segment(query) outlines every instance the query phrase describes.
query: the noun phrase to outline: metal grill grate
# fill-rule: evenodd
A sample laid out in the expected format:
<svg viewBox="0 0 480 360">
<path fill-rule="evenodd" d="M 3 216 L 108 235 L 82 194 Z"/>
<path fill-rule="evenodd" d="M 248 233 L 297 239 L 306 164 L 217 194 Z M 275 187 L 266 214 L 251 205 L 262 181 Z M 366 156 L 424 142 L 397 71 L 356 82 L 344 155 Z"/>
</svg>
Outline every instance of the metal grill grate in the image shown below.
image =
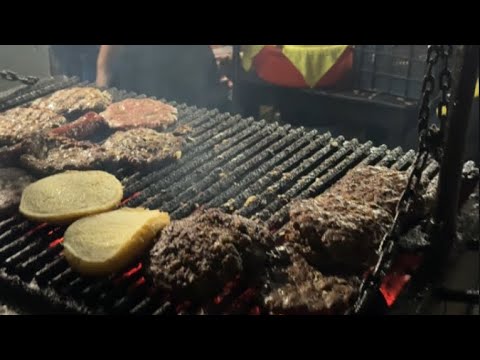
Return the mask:
<svg viewBox="0 0 480 360">
<path fill-rule="evenodd" d="M 179 123 L 192 127 L 181 160 L 149 173 L 131 172 L 124 168 L 117 173 L 125 188 L 125 205 L 155 208 L 170 212 L 173 219 L 188 216 L 199 206 L 219 207 L 228 212 L 266 220 L 273 230 L 285 222 L 286 205 L 290 200 L 318 195 L 359 163 L 384 165 L 404 169 L 412 164 L 414 152 L 405 153 L 399 148 L 388 150 L 386 146 L 374 147 L 370 141 L 362 145 L 356 140 L 347 141 L 341 136 L 334 139 L 330 135 L 288 126 L 242 118 L 214 110 L 200 109 L 170 102 L 179 109 Z M 96 313 L 134 313 L 147 314 L 202 313 L 258 313 L 259 309 L 255 306 L 255 290 L 242 283 L 227 284 L 224 291 L 207 304 L 180 302 L 166 294 L 152 290 L 144 276 L 144 270 L 141 262 L 122 273 L 101 279 L 84 278 L 73 272 L 62 256 L 61 242 L 65 228 L 34 224 L 24 220 L 19 214 L 0 220 L 0 283 L 6 284 L 10 290 L 34 296 L 62 310 Z M 32 92 L 8 100 L 8 107 L 17 106 L 51 91 L 38 87 Z M 129 97 L 144 97 L 146 96 L 108 88 L 116 101 Z M 48 89 L 56 89 L 72 85 L 71 80 L 48 83 Z"/>
</svg>

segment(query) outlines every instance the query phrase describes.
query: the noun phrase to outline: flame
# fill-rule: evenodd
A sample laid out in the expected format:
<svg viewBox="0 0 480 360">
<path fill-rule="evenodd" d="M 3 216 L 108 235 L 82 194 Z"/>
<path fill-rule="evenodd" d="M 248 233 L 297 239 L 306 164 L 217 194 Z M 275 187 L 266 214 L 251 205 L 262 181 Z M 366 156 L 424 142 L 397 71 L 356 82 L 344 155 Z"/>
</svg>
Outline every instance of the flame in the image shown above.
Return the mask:
<svg viewBox="0 0 480 360">
<path fill-rule="evenodd" d="M 122 207 L 124 205 L 131 200 L 132 200 L 137 197 L 141 194 L 141 192 L 137 192 L 133 194 L 132 195 L 121 202 Z"/>
<path fill-rule="evenodd" d="M 389 274 L 384 278 L 383 282 L 380 287 L 380 291 L 384 297 L 388 306 L 391 307 L 398 297 L 406 283 L 410 280 L 411 276 L 404 274 L 398 274 Z"/>
<path fill-rule="evenodd" d="M 216 296 L 214 299 L 214 304 L 218 305 L 223 301 L 223 297 L 221 296 Z"/>
<path fill-rule="evenodd" d="M 59 238 L 51 242 L 48 246 L 50 248 L 56 247 L 59 244 L 63 242 L 64 238 L 65 237 L 60 237 L 62 238 Z"/>
<path fill-rule="evenodd" d="M 390 273 L 385 276 L 380 287 L 380 291 L 384 297 L 388 306 L 391 307 L 397 299 L 405 285 L 406 285 L 411 278 L 409 274 L 417 269 L 421 263 L 422 255 L 404 254 L 397 259 L 393 265 Z"/>
</svg>

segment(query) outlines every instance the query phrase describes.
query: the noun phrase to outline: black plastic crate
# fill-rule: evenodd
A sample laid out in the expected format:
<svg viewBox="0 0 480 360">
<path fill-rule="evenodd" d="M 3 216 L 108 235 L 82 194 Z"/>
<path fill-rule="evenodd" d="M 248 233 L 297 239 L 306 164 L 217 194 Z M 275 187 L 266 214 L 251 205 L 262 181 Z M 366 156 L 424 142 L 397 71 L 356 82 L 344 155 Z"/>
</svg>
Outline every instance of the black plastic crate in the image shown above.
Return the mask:
<svg viewBox="0 0 480 360">
<path fill-rule="evenodd" d="M 359 90 L 365 90 L 388 94 L 414 100 L 419 99 L 426 65 L 427 45 L 354 45 L 354 87 Z"/>
</svg>

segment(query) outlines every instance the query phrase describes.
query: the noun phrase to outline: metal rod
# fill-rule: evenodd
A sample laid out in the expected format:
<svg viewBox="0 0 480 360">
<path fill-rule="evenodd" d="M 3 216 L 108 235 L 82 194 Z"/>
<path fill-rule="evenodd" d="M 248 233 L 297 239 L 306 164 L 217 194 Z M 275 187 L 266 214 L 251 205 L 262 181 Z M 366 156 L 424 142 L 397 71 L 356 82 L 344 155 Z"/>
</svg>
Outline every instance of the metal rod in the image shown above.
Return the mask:
<svg viewBox="0 0 480 360">
<path fill-rule="evenodd" d="M 437 204 L 433 219 L 436 229 L 433 233 L 438 237 L 433 239 L 434 251 L 433 256 L 438 262 L 435 267 L 439 270 L 443 268 L 442 264 L 446 261 L 455 236 L 457 211 L 458 207 L 463 154 L 469 118 L 477 76 L 479 56 L 478 45 L 464 45 L 458 47 L 459 55 L 455 64 L 453 75 L 454 79 L 458 79 L 448 113 L 448 120 L 446 126 L 446 143 L 439 178 Z"/>
</svg>

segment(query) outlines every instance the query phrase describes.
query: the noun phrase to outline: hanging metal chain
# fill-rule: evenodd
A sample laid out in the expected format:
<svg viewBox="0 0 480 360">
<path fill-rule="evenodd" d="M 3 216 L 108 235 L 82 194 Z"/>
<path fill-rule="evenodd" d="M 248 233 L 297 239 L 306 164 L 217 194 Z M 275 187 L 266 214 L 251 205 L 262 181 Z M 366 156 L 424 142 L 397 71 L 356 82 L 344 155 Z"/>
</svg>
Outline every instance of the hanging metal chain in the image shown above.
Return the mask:
<svg viewBox="0 0 480 360">
<path fill-rule="evenodd" d="M 451 72 L 449 68 L 449 59 L 453 51 L 453 45 L 442 45 L 440 51 L 441 49 L 441 55 L 444 61 L 444 65 L 442 70 L 439 75 L 440 77 L 439 81 L 439 85 L 441 93 L 441 99 L 438 105 L 437 112 L 438 117 L 440 120 L 440 131 L 443 137 L 445 129 L 448 112 L 449 99 L 452 82 Z"/>
<path fill-rule="evenodd" d="M 0 71 L 0 78 L 10 81 L 18 81 L 24 84 L 29 85 L 33 85 L 39 81 L 39 77 L 30 76 L 26 76 L 26 77 L 19 75 L 15 72 L 10 70 L 4 70 Z"/>
<path fill-rule="evenodd" d="M 361 312 L 369 297 L 374 295 L 387 272 L 397 249 L 398 240 L 403 231 L 404 220 L 421 200 L 421 181 L 423 172 L 427 166 L 429 155 L 441 162 L 441 147 L 447 114 L 442 109 L 448 109 L 449 93 L 451 86 L 451 76 L 448 59 L 452 53 L 452 45 L 429 45 L 427 53 L 427 66 L 422 88 L 422 94 L 418 122 L 418 128 L 419 142 L 417 155 L 405 189 L 401 196 L 396 208 L 396 214 L 390 230 L 384 237 L 379 247 L 379 257 L 375 268 L 363 282 L 360 288 L 360 294 L 354 308 L 355 313 Z M 441 123 L 441 132 L 435 125 L 429 126 L 431 97 L 435 88 L 435 78 L 432 72 L 440 57 L 444 60 L 444 67 L 440 73 L 440 89 L 443 94 L 437 110 Z"/>
</svg>

